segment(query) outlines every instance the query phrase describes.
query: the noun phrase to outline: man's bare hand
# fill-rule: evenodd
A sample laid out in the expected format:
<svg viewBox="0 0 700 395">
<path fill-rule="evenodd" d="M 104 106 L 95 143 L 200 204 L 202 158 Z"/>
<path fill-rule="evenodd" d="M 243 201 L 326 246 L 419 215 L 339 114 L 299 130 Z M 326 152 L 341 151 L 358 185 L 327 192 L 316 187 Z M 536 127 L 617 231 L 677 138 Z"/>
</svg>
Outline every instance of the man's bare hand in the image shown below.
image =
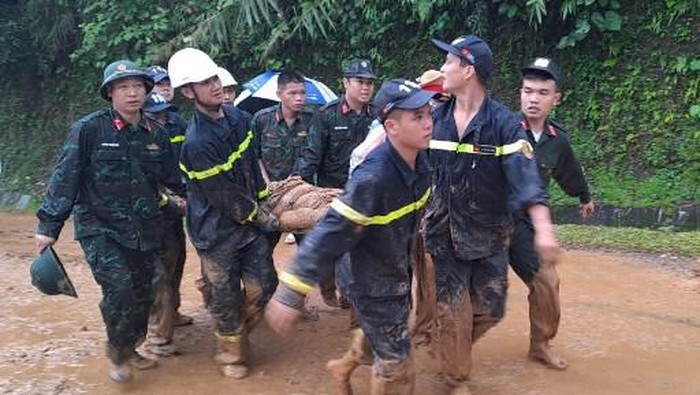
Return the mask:
<svg viewBox="0 0 700 395">
<path fill-rule="evenodd" d="M 35 240 L 36 250 L 37 254 L 39 254 L 46 248 L 56 243 L 56 239 L 53 238 L 45 235 L 40 234 L 36 233 L 38 234 L 35 234 Z"/>
<path fill-rule="evenodd" d="M 595 211 L 595 207 L 592 199 L 590 202 L 586 203 L 581 203 L 579 206 L 579 212 L 582 219 L 586 219 L 590 217 Z"/>
<path fill-rule="evenodd" d="M 265 318 L 269 326 L 273 331 L 282 336 L 287 335 L 297 321 L 300 319 L 301 315 L 300 311 L 283 304 L 272 298 L 265 309 Z"/>
<path fill-rule="evenodd" d="M 542 230 L 538 231 L 536 228 L 535 232 L 535 236 L 534 240 L 535 248 L 541 261 L 554 265 L 558 262 L 560 251 L 559 246 L 554 234 L 551 230 Z"/>
</svg>

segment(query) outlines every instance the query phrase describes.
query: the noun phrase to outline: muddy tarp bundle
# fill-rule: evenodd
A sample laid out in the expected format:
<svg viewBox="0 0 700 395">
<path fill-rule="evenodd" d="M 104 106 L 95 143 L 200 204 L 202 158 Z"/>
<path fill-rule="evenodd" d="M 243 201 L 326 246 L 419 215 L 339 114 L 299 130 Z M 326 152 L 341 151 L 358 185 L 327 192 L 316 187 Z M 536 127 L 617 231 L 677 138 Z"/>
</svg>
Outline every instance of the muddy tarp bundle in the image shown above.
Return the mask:
<svg viewBox="0 0 700 395">
<path fill-rule="evenodd" d="M 298 175 L 284 180 L 269 183 L 268 187 L 270 194 L 267 200 L 267 204 L 272 214 L 276 216 L 280 223 L 280 230 L 284 232 L 294 232 L 302 233 L 311 229 L 325 214 L 331 201 L 341 194 L 342 190 L 334 188 L 321 188 L 305 182 Z"/>
</svg>

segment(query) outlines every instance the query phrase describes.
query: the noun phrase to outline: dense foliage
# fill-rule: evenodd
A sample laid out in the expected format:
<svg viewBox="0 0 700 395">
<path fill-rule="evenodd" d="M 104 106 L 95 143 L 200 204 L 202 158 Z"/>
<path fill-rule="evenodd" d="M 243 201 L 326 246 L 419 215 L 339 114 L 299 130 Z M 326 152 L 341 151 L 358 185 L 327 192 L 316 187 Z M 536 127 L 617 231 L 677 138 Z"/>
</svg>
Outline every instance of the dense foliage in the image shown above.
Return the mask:
<svg viewBox="0 0 700 395">
<path fill-rule="evenodd" d="M 185 46 L 200 46 L 243 81 L 266 68 L 294 67 L 325 81 L 332 87 L 340 89 L 340 63 L 353 56 L 370 57 L 383 77 L 416 77 L 422 70 L 439 67 L 442 59 L 429 43 L 431 37 L 450 39 L 466 32 L 475 32 L 491 42 L 499 69 L 491 88 L 493 95 L 517 109 L 518 68 L 533 56 L 548 55 L 560 61 L 567 71 L 563 102 L 556 114 L 567 126 L 598 197 L 608 203 L 641 206 L 664 206 L 685 202 L 700 202 L 700 37 L 700 0 L 668 0 L 648 2 L 625 0 L 346 0 L 185 0 L 121 1 L 95 0 L 24 0 L 0 6 L 0 77 L 5 91 L 0 101 L 0 120 L 5 126 L 0 144 L 0 186 L 40 192 L 69 124 L 83 114 L 105 105 L 96 94 L 104 65 L 117 58 L 131 58 L 143 65 L 154 63 L 165 64 L 171 52 Z"/>
</svg>

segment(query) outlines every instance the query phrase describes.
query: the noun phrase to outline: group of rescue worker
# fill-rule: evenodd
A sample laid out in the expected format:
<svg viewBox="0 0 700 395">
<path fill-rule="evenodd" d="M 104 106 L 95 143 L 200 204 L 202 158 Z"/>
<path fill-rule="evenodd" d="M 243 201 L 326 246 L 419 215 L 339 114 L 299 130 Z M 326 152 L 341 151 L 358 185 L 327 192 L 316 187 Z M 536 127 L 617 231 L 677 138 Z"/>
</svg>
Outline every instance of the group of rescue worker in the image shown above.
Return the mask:
<svg viewBox="0 0 700 395">
<path fill-rule="evenodd" d="M 326 305 L 349 309 L 354 333 L 348 352 L 327 364 L 339 394 L 351 394 L 350 375 L 362 363 L 372 363 L 371 394 L 412 394 L 415 380 L 409 323 L 412 275 L 418 243 L 423 239 L 434 266 L 437 332 L 436 347 L 441 373 L 451 394 L 469 394 L 472 344 L 504 317 L 509 264 L 529 288 L 531 331 L 529 357 L 553 369 L 566 369 L 568 363 L 549 348 L 559 326 L 559 279 L 555 269 L 559 251 L 549 212 L 547 189 L 552 177 L 568 195 L 579 197 L 582 218 L 595 211 L 582 169 L 573 152 L 565 129 L 549 115 L 561 99 L 562 70 L 549 58 L 538 58 L 522 69 L 521 110 L 515 113 L 488 95 L 487 89 L 495 64 L 489 44 L 474 35 L 464 35 L 450 42 L 431 40 L 444 57 L 440 71 L 430 70 L 417 80 L 394 79 L 384 82 L 373 99 L 377 77 L 369 60 L 353 58 L 343 66 L 343 96 L 317 109 L 306 105 L 306 77 L 297 71 L 282 71 L 277 77 L 279 103 L 252 115 L 234 106 L 236 80 L 202 51 L 189 47 L 173 53 L 166 67 L 151 66 L 143 70 L 127 59 L 106 66 L 99 92 L 111 106 L 82 118 L 71 127 L 38 213 L 37 252 L 55 244 L 66 220 L 73 213 L 75 233 L 102 294 L 100 307 L 107 334 L 106 350 L 111 380 L 121 383 L 132 380 L 134 370 L 155 368 L 158 358 L 175 355 L 174 327 L 193 323 L 192 317 L 179 313 L 181 284 L 185 259 L 185 232 L 198 253 L 202 276 L 196 281 L 215 324 L 217 348 L 214 357 L 223 376 L 238 379 L 248 376 L 249 334 L 264 317 L 274 331 L 284 335 L 305 312 L 305 297 L 318 287 Z M 279 222 L 266 206 L 267 184 L 294 175 L 321 187 L 344 188 L 321 221 L 306 234 L 293 234 L 299 247 L 291 263 L 277 271 L 271 254 L 280 238 Z M 195 106 L 191 119 L 185 122 L 172 103 L 175 91 Z"/>
</svg>

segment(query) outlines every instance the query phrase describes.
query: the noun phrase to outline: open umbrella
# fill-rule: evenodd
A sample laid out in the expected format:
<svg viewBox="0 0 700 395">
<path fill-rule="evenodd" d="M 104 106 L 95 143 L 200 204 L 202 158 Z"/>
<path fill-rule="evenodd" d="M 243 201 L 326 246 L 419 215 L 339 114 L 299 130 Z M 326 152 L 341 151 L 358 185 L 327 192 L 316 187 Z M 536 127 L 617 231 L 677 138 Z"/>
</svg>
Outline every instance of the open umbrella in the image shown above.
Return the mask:
<svg viewBox="0 0 700 395">
<path fill-rule="evenodd" d="M 280 72 L 274 71 L 266 71 L 242 85 L 245 89 L 235 99 L 234 104 L 238 107 L 248 112 L 252 113 L 275 104 L 280 101 L 277 95 L 277 78 Z M 324 84 L 319 81 L 305 77 L 307 98 L 305 103 L 315 105 L 323 105 L 338 98 L 337 95 Z"/>
</svg>

